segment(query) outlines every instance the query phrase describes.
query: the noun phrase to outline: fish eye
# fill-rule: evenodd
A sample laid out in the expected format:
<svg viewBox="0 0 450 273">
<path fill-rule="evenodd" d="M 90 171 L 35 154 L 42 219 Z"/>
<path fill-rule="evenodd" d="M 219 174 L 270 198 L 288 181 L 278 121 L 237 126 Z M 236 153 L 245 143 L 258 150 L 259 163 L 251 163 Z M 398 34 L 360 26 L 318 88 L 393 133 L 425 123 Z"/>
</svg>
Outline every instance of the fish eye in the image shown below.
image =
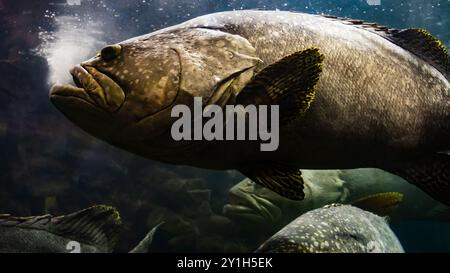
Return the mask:
<svg viewBox="0 0 450 273">
<path fill-rule="evenodd" d="M 110 45 L 103 48 L 100 53 L 101 56 L 104 61 L 110 61 L 116 58 L 121 53 L 121 49 L 122 49 L 120 45 Z"/>
</svg>

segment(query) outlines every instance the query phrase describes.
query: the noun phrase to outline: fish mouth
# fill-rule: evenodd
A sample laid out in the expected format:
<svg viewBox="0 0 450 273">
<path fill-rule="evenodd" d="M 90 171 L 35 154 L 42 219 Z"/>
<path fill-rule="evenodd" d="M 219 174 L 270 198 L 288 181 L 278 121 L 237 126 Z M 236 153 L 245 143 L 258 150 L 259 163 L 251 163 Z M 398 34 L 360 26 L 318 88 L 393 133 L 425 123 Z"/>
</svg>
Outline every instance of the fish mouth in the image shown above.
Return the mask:
<svg viewBox="0 0 450 273">
<path fill-rule="evenodd" d="M 82 100 L 89 104 L 97 106 L 109 112 L 116 112 L 121 107 L 125 100 L 125 94 L 122 88 L 112 79 L 92 66 L 85 65 L 81 64 L 74 67 L 70 70 L 75 85 L 67 84 L 57 84 L 52 87 L 50 91 L 50 98 L 53 102 L 58 97 L 73 98 L 73 99 Z"/>
<path fill-rule="evenodd" d="M 261 224 L 275 223 L 280 220 L 282 214 L 281 209 L 270 201 L 264 198 L 253 193 L 242 190 L 238 190 L 234 191 L 230 191 L 229 196 L 229 203 L 223 207 L 223 214 L 231 218 L 234 218 L 238 220 L 248 221 L 256 223 Z"/>
</svg>

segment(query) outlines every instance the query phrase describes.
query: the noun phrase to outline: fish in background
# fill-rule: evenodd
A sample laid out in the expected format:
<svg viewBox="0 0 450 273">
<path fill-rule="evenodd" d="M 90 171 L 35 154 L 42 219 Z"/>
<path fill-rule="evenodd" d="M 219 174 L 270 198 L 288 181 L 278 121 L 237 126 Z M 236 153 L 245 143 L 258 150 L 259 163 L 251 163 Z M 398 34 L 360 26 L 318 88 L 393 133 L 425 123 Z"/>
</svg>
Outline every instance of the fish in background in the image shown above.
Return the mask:
<svg viewBox="0 0 450 273">
<path fill-rule="evenodd" d="M 438 202 L 420 190 L 399 177 L 378 169 L 356 169 L 354 170 L 301 170 L 305 183 L 305 200 L 301 201 L 291 200 L 257 184 L 248 178 L 241 181 L 229 190 L 229 200 L 223 209 L 224 215 L 241 225 L 243 229 L 254 230 L 255 226 L 264 231 L 264 234 L 270 234 L 284 226 L 299 216 L 309 211 L 334 203 L 350 204 L 365 196 L 386 191 L 393 192 L 401 192 L 404 196 L 403 201 L 399 206 L 389 217 L 393 223 L 407 220 L 438 221 L 450 221 L 450 207 Z"/>
<path fill-rule="evenodd" d="M 117 211 L 111 207 L 101 205 L 91 207 L 68 215 L 55 217 L 50 215 L 23 217 L 15 217 L 8 215 L 0 215 L 0 252 L 49 253 L 64 253 L 72 249 L 67 249 L 68 244 L 72 242 L 79 242 L 80 252 L 86 253 L 107 252 L 112 252 L 114 246 L 117 242 L 121 226 L 121 220 Z"/>
<path fill-rule="evenodd" d="M 54 85 L 49 96 L 54 105 L 72 121 L 89 133 L 118 147 L 154 160 L 169 163 L 212 169 L 236 169 L 254 181 L 292 200 L 304 200 L 304 179 L 299 169 L 345 169 L 371 167 L 382 169 L 401 176 L 440 202 L 450 205 L 450 157 L 442 152 L 450 149 L 450 82 L 450 59 L 444 45 L 424 29 L 392 29 L 363 21 L 302 13 L 275 11 L 234 11 L 205 15 L 181 24 L 105 47 L 94 57 L 71 69 L 75 85 Z M 279 149 L 271 152 L 261 151 L 262 141 L 239 141 L 175 140 L 171 134 L 171 127 L 176 120 L 171 115 L 171 110 L 178 105 L 187 105 L 192 113 L 195 97 L 203 97 L 202 105 L 218 105 L 223 108 L 227 105 L 280 105 Z"/>
<path fill-rule="evenodd" d="M 404 253 L 403 247 L 394 233 L 390 228 L 385 218 L 370 212 L 351 205 L 332 204 L 321 208 L 313 210 L 302 215 L 293 221 L 270 238 L 259 247 L 256 251 L 258 253 Z M 369 197 L 363 202 L 365 206 L 381 206 L 376 210 L 383 215 L 393 210 L 385 210 L 394 207 L 400 202 L 399 195 L 392 193 L 386 193 Z M 383 204 L 383 199 L 387 199 L 387 203 Z"/>
<path fill-rule="evenodd" d="M 113 207 L 102 205 L 98 205 L 67 215 L 55 217 L 50 215 L 23 217 L 16 217 L 6 214 L 0 215 L 0 253 L 112 253 L 119 238 L 120 233 L 122 229 L 122 223 L 118 211 Z M 129 253 L 148 253 L 156 231 L 163 222 L 152 228 L 145 238 Z"/>
</svg>

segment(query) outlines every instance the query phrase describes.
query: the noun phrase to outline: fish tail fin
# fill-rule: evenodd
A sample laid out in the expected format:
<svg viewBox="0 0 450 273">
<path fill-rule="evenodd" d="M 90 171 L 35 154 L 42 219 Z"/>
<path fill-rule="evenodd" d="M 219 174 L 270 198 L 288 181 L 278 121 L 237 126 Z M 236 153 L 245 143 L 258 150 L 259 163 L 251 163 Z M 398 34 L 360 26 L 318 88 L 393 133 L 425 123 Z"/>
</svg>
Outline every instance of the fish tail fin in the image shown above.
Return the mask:
<svg viewBox="0 0 450 273">
<path fill-rule="evenodd" d="M 386 170 L 403 178 L 413 185 L 415 185 L 421 189 L 436 200 L 446 205 L 450 205 L 450 156 L 445 154 L 438 153 L 420 159 L 409 165 L 403 168 Z"/>
</svg>

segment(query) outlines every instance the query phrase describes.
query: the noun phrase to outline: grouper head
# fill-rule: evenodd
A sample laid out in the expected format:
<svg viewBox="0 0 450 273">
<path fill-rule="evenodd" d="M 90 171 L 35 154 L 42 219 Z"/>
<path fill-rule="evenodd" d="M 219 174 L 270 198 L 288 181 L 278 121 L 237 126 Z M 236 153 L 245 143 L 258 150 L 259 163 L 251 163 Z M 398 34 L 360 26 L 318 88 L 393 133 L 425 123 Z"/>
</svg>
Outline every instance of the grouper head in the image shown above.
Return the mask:
<svg viewBox="0 0 450 273">
<path fill-rule="evenodd" d="M 50 93 L 51 102 L 74 123 L 93 135 L 125 149 L 149 154 L 176 145 L 170 136 L 170 128 L 175 119 L 171 117 L 171 110 L 175 105 L 184 104 L 192 107 L 195 97 L 202 97 L 204 104 L 219 103 L 224 104 L 250 80 L 253 68 L 261 61 L 255 55 L 255 50 L 247 40 L 239 36 L 212 29 L 175 27 L 132 39 L 105 47 L 95 57 L 76 66 L 71 71 L 76 86 L 67 84 L 53 86 Z"/>
</svg>

